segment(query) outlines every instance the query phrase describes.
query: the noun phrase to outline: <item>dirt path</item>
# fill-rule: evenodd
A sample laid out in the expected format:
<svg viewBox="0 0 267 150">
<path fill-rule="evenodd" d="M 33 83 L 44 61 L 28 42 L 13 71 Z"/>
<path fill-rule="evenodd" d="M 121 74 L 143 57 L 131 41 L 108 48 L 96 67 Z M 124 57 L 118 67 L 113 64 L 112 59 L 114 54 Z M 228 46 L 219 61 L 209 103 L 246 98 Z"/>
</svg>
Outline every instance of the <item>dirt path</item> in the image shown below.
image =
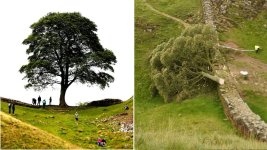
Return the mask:
<svg viewBox="0 0 267 150">
<path fill-rule="evenodd" d="M 185 28 L 189 26 L 191 25 L 178 18 L 174 17 L 170 15 L 160 11 L 156 9 L 151 5 L 146 1 L 148 0 L 144 0 L 145 5 L 151 10 L 158 14 L 173 20 L 182 24 Z"/>
<path fill-rule="evenodd" d="M 254 58 L 250 57 L 245 54 L 241 53 L 242 54 L 230 54 L 231 59 L 228 64 L 230 72 L 236 80 L 238 84 L 237 85 L 238 87 L 241 91 L 246 90 L 250 90 L 265 96 L 267 96 L 267 64 L 264 63 Z M 246 80 L 241 76 L 240 71 L 248 71 L 248 79 Z"/>
</svg>

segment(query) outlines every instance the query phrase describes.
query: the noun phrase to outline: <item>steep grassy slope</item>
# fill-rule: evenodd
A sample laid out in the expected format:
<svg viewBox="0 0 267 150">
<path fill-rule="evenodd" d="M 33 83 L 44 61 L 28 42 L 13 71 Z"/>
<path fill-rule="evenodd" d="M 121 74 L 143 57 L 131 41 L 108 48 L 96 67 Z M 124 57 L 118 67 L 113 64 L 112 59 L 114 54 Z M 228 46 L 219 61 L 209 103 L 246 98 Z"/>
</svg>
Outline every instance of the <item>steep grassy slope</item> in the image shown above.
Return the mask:
<svg viewBox="0 0 267 150">
<path fill-rule="evenodd" d="M 69 148 L 75 149 L 80 148 L 63 140 L 53 135 L 33 126 L 23 122 L 13 117 L 2 112 L 0 112 L 1 118 L 1 148 L 6 149 L 15 149 L 19 148 L 28 149 L 38 148 L 43 149 L 49 149 L 53 148 L 62 149 Z"/>
<path fill-rule="evenodd" d="M 248 139 L 247 140 L 239 136 L 236 131 L 225 117 L 221 104 L 215 91 L 185 101 L 181 103 L 174 103 L 164 104 L 162 98 L 158 96 L 153 98 L 150 95 L 149 86 L 151 82 L 149 75 L 149 59 L 150 53 L 156 46 L 164 41 L 167 41 L 169 38 L 179 36 L 183 28 L 179 23 L 154 13 L 145 5 L 143 0 L 136 0 L 135 3 L 135 128 L 135 148 L 138 149 L 232 149 L 267 148 L 267 144 Z M 200 2 L 198 1 L 190 0 L 183 4 L 184 1 L 171 1 L 171 7 L 173 5 L 181 7 L 185 4 L 190 3 L 189 7 L 182 7 L 189 13 L 191 9 L 190 6 L 194 7 L 192 13 L 195 13 L 196 8 L 201 9 Z M 159 5 L 164 1 L 153 1 L 153 6 L 159 10 L 164 10 L 163 7 L 167 7 L 167 0 L 165 5 Z"/>
<path fill-rule="evenodd" d="M 18 106 L 16 108 L 16 112 L 15 117 L 21 120 L 48 132 L 60 137 L 65 140 L 70 142 L 83 148 L 101 148 L 96 145 L 97 138 L 99 137 L 103 138 L 107 140 L 107 148 L 132 148 L 133 142 L 133 132 L 119 132 L 120 127 L 119 123 L 124 122 L 128 123 L 132 123 L 133 112 L 132 105 L 133 102 L 132 99 L 118 105 L 114 105 L 107 107 L 101 107 L 79 108 L 61 109 L 53 108 L 41 109 L 29 108 Z M 1 103 L 1 111 L 6 112 L 6 114 L 8 110 L 7 103 Z M 74 115 L 76 111 L 79 113 L 79 121 L 77 126 L 75 122 Z M 123 107 L 127 104 L 130 108 L 130 110 L 125 111 Z"/>
<path fill-rule="evenodd" d="M 261 96 L 263 95 L 250 91 L 245 91 L 245 100 L 248 105 L 251 109 L 251 110 L 260 116 L 261 116 L 262 119 L 266 122 L 267 122 L 267 97 L 265 96 Z"/>
</svg>

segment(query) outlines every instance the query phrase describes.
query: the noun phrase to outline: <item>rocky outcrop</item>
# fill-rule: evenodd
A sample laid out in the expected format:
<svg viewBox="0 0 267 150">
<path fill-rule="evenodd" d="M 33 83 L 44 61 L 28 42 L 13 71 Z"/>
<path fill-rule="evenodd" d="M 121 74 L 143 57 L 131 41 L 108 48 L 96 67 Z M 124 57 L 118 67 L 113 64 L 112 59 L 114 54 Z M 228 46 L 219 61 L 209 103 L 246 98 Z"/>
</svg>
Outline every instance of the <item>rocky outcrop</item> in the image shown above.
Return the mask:
<svg viewBox="0 0 267 150">
<path fill-rule="evenodd" d="M 221 100 L 224 107 L 224 111 L 226 115 L 234 126 L 242 133 L 247 137 L 254 137 L 262 141 L 267 142 L 267 125 L 259 116 L 252 112 L 248 106 L 243 100 L 239 94 L 236 84 L 237 83 L 231 74 L 226 64 L 226 61 L 218 49 L 215 56 L 217 61 L 214 65 L 215 65 L 215 75 L 224 79 L 225 80 L 224 84 L 218 86 L 218 89 Z M 212 9 L 211 0 L 202 0 L 202 4 L 204 12 L 204 17 L 206 24 L 210 24 L 216 30 L 214 18 L 214 14 Z"/>
</svg>

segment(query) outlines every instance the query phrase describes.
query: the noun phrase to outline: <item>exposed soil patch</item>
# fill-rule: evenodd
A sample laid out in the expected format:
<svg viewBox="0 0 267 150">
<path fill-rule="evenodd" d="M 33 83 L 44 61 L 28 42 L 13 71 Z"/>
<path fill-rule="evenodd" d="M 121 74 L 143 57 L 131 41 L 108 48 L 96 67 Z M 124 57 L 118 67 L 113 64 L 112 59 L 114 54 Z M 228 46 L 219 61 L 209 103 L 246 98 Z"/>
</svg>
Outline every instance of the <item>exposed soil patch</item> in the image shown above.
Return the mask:
<svg viewBox="0 0 267 150">
<path fill-rule="evenodd" d="M 236 54 L 231 53 L 230 55 L 229 53 L 230 58 L 231 58 L 228 65 L 231 73 L 234 77 L 238 83 L 237 85 L 240 91 L 249 90 L 253 91 L 262 95 L 267 96 L 267 64 L 264 63 L 258 60 L 248 56 L 244 53 Z M 246 80 L 240 73 L 240 71 L 247 71 L 248 73 L 248 77 Z"/>
</svg>

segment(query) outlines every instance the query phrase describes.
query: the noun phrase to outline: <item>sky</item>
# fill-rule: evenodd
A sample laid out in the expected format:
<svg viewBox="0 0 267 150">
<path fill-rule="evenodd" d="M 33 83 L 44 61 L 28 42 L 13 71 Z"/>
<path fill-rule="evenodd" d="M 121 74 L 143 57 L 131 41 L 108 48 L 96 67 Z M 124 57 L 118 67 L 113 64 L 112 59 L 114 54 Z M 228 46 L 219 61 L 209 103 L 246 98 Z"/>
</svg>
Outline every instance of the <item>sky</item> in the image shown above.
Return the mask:
<svg viewBox="0 0 267 150">
<path fill-rule="evenodd" d="M 35 91 L 32 89 L 25 89 L 23 86 L 27 84 L 27 80 L 21 80 L 25 75 L 18 72 L 21 66 L 28 63 L 26 49 L 29 47 L 21 42 L 28 37 L 31 33 L 30 25 L 37 21 L 42 17 L 46 15 L 50 12 L 80 12 L 82 16 L 86 17 L 95 23 L 98 29 L 97 34 L 103 47 L 112 50 L 117 58 L 117 62 L 114 67 L 115 71 L 112 75 L 116 79 L 110 86 L 102 90 L 96 85 L 89 86 L 78 83 L 72 84 L 68 89 L 65 97 L 67 104 L 72 106 L 76 105 L 80 102 L 85 102 L 107 98 L 117 98 L 123 100 L 127 100 L 134 95 L 134 0 L 47 0 L 43 1 L 31 0 L 8 0 L 4 1 L 0 1 L 0 16 L 1 20 L 0 27 L 0 39 L 1 43 L 0 48 L 0 96 L 17 100 L 20 100 L 31 104 L 32 98 L 36 98 L 40 95 L 44 99 L 48 100 L 51 95 L 52 99 L 52 104 L 57 105 L 59 104 L 60 86 L 56 86 L 40 91 Z"/>
</svg>

